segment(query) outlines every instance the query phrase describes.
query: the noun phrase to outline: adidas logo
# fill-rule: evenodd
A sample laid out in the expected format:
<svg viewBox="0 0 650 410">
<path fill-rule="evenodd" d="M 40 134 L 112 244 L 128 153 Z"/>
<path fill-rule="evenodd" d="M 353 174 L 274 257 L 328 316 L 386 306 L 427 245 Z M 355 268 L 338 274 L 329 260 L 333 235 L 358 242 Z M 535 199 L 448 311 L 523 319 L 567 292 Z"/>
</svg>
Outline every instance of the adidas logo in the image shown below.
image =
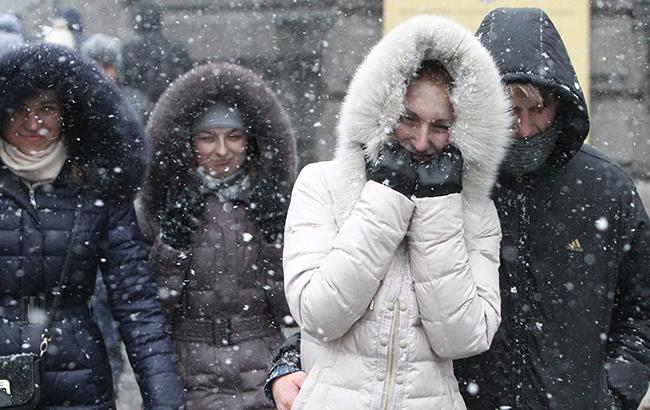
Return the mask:
<svg viewBox="0 0 650 410">
<path fill-rule="evenodd" d="M 573 252 L 583 252 L 583 249 L 578 239 L 575 239 L 572 241 L 567 245 L 566 244 L 566 249 Z"/>
</svg>

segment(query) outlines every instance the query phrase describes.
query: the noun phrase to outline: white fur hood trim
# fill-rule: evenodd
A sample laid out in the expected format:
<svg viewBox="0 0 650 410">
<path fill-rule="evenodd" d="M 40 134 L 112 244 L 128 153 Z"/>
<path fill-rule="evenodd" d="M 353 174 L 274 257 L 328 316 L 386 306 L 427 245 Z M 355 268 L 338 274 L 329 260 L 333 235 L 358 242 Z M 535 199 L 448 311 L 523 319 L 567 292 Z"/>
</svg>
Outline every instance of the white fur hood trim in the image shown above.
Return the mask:
<svg viewBox="0 0 650 410">
<path fill-rule="evenodd" d="M 456 118 L 455 124 L 450 128 L 450 139 L 461 151 L 464 157 L 463 196 L 466 200 L 475 200 L 489 195 L 496 178 L 498 168 L 507 148 L 512 120 L 509 102 L 501 84 L 497 68 L 489 54 L 469 30 L 446 18 L 435 16 L 417 16 L 406 21 L 387 34 L 372 50 L 357 70 L 345 98 L 338 127 L 338 145 L 335 159 L 343 169 L 342 175 L 351 178 L 344 184 L 357 191 L 365 180 L 365 166 L 360 143 L 366 144 L 369 157 L 376 158 L 379 146 L 390 137 L 393 129 L 404 110 L 403 103 L 406 87 L 423 60 L 437 60 L 443 63 L 455 81 L 451 96 Z"/>
</svg>

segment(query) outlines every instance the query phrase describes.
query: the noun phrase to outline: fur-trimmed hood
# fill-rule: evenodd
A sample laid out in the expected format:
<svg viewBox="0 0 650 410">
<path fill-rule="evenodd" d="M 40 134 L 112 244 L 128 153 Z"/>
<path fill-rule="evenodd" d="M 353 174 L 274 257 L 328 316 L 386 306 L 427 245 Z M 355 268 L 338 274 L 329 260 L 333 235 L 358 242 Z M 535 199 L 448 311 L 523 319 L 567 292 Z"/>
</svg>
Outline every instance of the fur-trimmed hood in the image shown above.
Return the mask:
<svg viewBox="0 0 650 410">
<path fill-rule="evenodd" d="M 512 121 L 509 102 L 501 84 L 498 71 L 488 53 L 470 31 L 448 19 L 436 16 L 417 16 L 403 23 L 386 35 L 371 51 L 357 71 L 351 83 L 343 105 L 338 130 L 338 144 L 335 160 L 340 161 L 345 170 L 344 175 L 350 175 L 349 186 L 358 186 L 360 174 L 365 181 L 365 164 L 361 145 L 365 144 L 368 156 L 376 158 L 379 146 L 390 138 L 399 118 L 404 112 L 403 102 L 407 86 L 424 60 L 439 60 L 451 75 L 455 83 L 451 93 L 451 99 L 456 118 L 450 130 L 450 141 L 461 150 L 464 160 L 463 183 L 463 198 L 470 199 L 488 196 L 496 179 L 497 171 L 510 139 Z"/>
<path fill-rule="evenodd" d="M 196 172 L 197 165 L 192 144 L 192 126 L 202 112 L 219 100 L 235 107 L 240 111 L 248 135 L 256 144 L 257 152 L 247 166 L 251 170 L 252 201 L 256 205 L 251 209 L 259 221 L 274 217 L 278 212 L 283 224 L 289 197 L 296 176 L 297 158 L 295 141 L 288 117 L 268 85 L 258 76 L 248 69 L 229 63 L 209 63 L 193 69 L 174 81 L 159 100 L 151 115 L 147 129 L 152 146 L 151 167 L 144 188 L 144 204 L 153 215 L 158 215 L 168 195 L 180 194 L 179 189 L 189 189 L 199 193 L 200 182 Z"/>
<path fill-rule="evenodd" d="M 5 55 L 0 61 L 0 126 L 5 127 L 10 113 L 38 90 L 54 90 L 62 109 L 62 136 L 68 145 L 68 154 L 80 173 L 85 190 L 91 191 L 109 201 L 126 199 L 131 200 L 145 173 L 146 158 L 144 132 L 138 119 L 122 98 L 113 83 L 101 73 L 99 69 L 71 50 L 51 44 L 40 44 L 25 47 Z"/>
</svg>

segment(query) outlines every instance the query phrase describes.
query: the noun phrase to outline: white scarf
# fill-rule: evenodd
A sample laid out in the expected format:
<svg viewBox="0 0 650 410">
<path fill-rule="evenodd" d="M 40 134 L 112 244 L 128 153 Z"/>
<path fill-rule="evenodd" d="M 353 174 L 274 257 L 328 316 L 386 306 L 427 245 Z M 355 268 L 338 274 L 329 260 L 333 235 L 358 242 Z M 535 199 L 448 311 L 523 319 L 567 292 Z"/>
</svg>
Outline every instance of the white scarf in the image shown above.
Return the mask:
<svg viewBox="0 0 650 410">
<path fill-rule="evenodd" d="M 8 167 L 10 171 L 24 180 L 30 183 L 39 185 L 51 182 L 58 176 L 67 158 L 67 150 L 65 145 L 61 139 L 56 143 L 51 145 L 44 150 L 31 155 L 25 154 L 2 138 L 0 138 L 0 157 L 3 163 Z"/>
</svg>

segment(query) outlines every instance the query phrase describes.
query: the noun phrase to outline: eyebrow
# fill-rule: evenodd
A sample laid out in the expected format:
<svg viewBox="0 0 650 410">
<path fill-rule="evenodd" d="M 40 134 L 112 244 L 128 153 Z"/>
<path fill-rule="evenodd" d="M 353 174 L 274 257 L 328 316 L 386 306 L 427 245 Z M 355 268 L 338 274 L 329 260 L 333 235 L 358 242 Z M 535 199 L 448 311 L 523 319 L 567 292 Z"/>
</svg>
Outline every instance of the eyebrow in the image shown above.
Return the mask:
<svg viewBox="0 0 650 410">
<path fill-rule="evenodd" d="M 37 94 L 36 95 L 44 102 L 58 101 L 58 96 L 53 92 L 46 92 Z"/>
<path fill-rule="evenodd" d="M 239 128 L 226 128 L 224 134 L 226 135 L 230 135 L 234 133 L 240 133 L 244 135 L 247 135 L 244 131 Z M 210 129 L 205 129 L 207 130 L 198 131 L 196 135 L 205 134 L 213 135 L 215 133 Z"/>
<path fill-rule="evenodd" d="M 450 126 L 452 122 L 453 124 L 454 118 L 451 118 L 447 119 L 437 119 L 431 122 L 429 122 L 429 124 L 437 126 L 443 125 L 444 126 Z M 411 111 L 406 107 L 405 108 L 405 114 L 406 116 L 415 117 L 419 119 L 421 119 L 421 117 L 415 113 Z"/>
</svg>

